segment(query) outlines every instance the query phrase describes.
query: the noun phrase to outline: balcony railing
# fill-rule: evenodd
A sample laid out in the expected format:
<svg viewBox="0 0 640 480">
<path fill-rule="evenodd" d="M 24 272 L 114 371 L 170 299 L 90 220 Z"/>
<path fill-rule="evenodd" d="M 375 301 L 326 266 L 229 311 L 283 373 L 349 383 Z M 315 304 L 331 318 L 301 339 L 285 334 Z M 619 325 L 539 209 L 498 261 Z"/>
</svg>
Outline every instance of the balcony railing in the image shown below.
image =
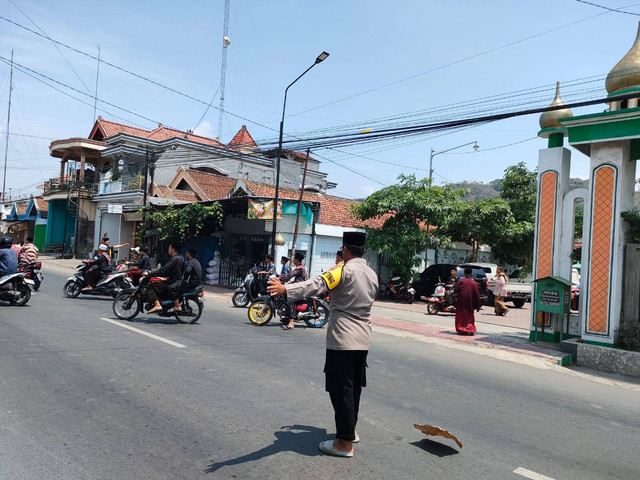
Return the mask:
<svg viewBox="0 0 640 480">
<path fill-rule="evenodd" d="M 92 195 L 98 193 L 98 184 L 93 182 L 69 180 L 60 181 L 60 177 L 57 177 L 44 182 L 44 194 L 47 194 L 56 192 L 69 191 L 87 194 L 88 195 Z"/>
</svg>

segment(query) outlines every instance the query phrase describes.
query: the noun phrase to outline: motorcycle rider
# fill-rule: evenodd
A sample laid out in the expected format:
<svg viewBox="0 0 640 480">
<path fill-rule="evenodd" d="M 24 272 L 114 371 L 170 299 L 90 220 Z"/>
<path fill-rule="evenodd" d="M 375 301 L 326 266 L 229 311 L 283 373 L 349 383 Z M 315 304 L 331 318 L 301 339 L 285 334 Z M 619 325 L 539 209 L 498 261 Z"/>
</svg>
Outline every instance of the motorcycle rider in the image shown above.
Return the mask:
<svg viewBox="0 0 640 480">
<path fill-rule="evenodd" d="M 302 263 L 306 256 L 301 252 L 296 252 L 294 258 L 294 262 L 295 268 L 287 275 L 282 275 L 278 277 L 281 283 L 297 283 L 305 281 L 308 279 L 306 269 Z M 282 325 L 282 329 L 287 330 L 294 329 L 294 320 L 293 315 L 290 315 L 289 322 L 287 325 Z"/>
<path fill-rule="evenodd" d="M 139 255 L 135 261 L 130 261 L 124 262 L 131 270 L 127 275 L 133 280 L 134 285 L 138 285 L 139 280 L 143 273 L 151 269 L 151 265 L 147 247 L 143 246 L 136 249 L 132 249 Z"/>
<path fill-rule="evenodd" d="M 289 257 L 283 256 L 281 258 L 281 262 L 282 268 L 280 274 L 282 275 L 286 275 L 290 273 L 290 266 L 288 265 L 289 261 Z"/>
<path fill-rule="evenodd" d="M 108 246 L 103 243 L 98 248 L 100 254 L 93 264 L 84 276 L 85 284 L 86 286 L 81 290 L 86 291 L 92 290 L 95 285 L 102 279 L 112 272 L 111 258 L 108 254 Z M 83 260 L 83 263 L 88 263 L 88 260 Z"/>
<path fill-rule="evenodd" d="M 179 301 L 179 296 L 186 292 L 193 290 L 200 286 L 202 283 L 202 268 L 200 263 L 197 259 L 197 250 L 191 246 L 186 253 L 187 261 L 185 264 L 182 281 L 173 293 L 174 299 L 174 310 L 178 312 L 182 310 Z"/>
<path fill-rule="evenodd" d="M 12 249 L 13 239 L 8 236 L 0 237 L 0 277 L 15 273 L 17 272 L 18 262 L 17 253 Z"/>
<path fill-rule="evenodd" d="M 276 267 L 274 263 L 273 262 L 273 258 L 270 254 L 265 256 L 265 261 L 266 265 L 264 269 L 264 270 L 257 272 L 259 274 L 268 274 L 269 276 L 274 275 L 276 275 Z"/>
<path fill-rule="evenodd" d="M 454 305 L 455 298 L 454 297 L 454 292 L 455 286 L 458 280 L 457 271 L 456 269 L 451 269 L 449 278 L 445 286 L 445 298 L 448 305 Z"/>
<path fill-rule="evenodd" d="M 155 313 L 163 310 L 159 299 L 166 297 L 169 292 L 170 286 L 182 281 L 182 277 L 184 268 L 184 258 L 178 254 L 182 246 L 176 242 L 171 242 L 168 248 L 168 253 L 170 257 L 166 264 L 154 270 L 146 272 L 142 275 L 154 277 L 167 277 L 167 282 L 152 282 L 147 289 L 148 300 L 155 305 L 146 313 Z"/>
<path fill-rule="evenodd" d="M 33 237 L 27 237 L 25 243 L 21 248 L 18 256 L 18 260 L 19 266 L 23 266 L 35 263 L 37 262 L 39 252 L 38 248 L 33 244 Z"/>
</svg>

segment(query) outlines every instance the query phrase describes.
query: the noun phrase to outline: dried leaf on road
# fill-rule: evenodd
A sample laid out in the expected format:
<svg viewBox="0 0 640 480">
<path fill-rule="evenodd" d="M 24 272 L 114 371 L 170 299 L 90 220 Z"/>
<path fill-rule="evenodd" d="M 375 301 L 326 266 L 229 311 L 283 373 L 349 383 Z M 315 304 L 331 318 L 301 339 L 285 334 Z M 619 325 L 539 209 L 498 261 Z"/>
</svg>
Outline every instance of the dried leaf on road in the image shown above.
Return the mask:
<svg viewBox="0 0 640 480">
<path fill-rule="evenodd" d="M 461 449 L 463 444 L 453 434 L 446 430 L 441 428 L 442 427 L 427 425 L 428 424 L 422 425 L 414 424 L 414 427 L 427 435 L 438 436 L 442 436 L 450 439 L 456 442 Z"/>
</svg>

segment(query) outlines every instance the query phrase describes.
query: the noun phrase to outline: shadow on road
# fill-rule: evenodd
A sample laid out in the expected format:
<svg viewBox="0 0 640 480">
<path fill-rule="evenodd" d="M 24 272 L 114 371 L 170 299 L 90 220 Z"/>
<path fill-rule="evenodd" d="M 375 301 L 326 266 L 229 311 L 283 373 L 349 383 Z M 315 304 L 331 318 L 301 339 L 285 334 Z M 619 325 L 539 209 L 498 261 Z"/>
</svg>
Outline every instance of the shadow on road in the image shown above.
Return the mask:
<svg viewBox="0 0 640 480">
<path fill-rule="evenodd" d="M 437 456 L 442 457 L 458 454 L 461 453 L 457 450 L 447 445 L 428 439 L 422 439 L 421 441 L 415 442 L 411 442 L 411 444 L 426 451 L 427 452 Z"/>
<path fill-rule="evenodd" d="M 271 444 L 255 452 L 231 459 L 210 464 L 204 473 L 212 473 L 225 466 L 239 465 L 247 462 L 254 461 L 285 451 L 291 451 L 298 454 L 308 456 L 315 456 L 322 455 L 318 448 L 320 442 L 327 439 L 328 435 L 325 429 L 321 429 L 316 427 L 303 425 L 293 425 L 289 426 L 283 426 L 280 431 L 275 432 L 276 440 Z"/>
</svg>

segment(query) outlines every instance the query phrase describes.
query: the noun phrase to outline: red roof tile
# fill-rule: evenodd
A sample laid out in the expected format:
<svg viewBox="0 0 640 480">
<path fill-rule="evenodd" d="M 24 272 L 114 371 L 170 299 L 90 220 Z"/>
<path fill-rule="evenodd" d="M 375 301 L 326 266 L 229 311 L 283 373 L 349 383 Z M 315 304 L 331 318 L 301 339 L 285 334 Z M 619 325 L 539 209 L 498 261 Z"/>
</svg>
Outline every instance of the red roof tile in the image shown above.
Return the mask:
<svg viewBox="0 0 640 480">
<path fill-rule="evenodd" d="M 185 170 L 185 175 L 191 178 L 209 198 L 201 200 L 217 200 L 225 198 L 229 193 L 236 183 L 237 179 L 205 172 L 193 169 Z"/>
<path fill-rule="evenodd" d="M 246 146 L 257 147 L 256 143 L 248 131 L 244 124 L 229 143 L 228 146 L 232 146 L 241 145 Z"/>
<path fill-rule="evenodd" d="M 93 139 L 101 140 L 123 133 L 134 136 L 162 141 L 172 138 L 184 138 L 194 142 L 220 147 L 224 147 L 220 142 L 215 139 L 201 136 L 171 128 L 159 124 L 157 128 L 153 130 L 148 130 L 129 126 L 118 123 L 105 120 L 99 116 L 88 138 Z"/>
<path fill-rule="evenodd" d="M 48 202 L 43 199 L 44 198 L 38 197 L 34 198 L 36 206 L 41 215 L 49 210 L 48 209 Z"/>
</svg>

